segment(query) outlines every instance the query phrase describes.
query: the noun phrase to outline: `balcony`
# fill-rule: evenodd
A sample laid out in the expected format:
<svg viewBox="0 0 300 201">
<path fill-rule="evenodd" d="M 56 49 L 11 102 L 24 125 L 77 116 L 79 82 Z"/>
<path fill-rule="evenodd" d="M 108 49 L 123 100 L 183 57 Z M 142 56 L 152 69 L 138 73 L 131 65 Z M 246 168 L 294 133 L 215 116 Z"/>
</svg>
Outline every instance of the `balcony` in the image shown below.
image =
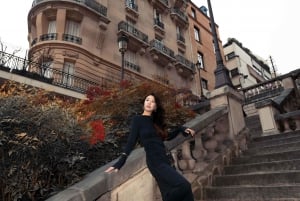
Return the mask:
<svg viewBox="0 0 300 201">
<path fill-rule="evenodd" d="M 154 19 L 154 28 L 156 33 L 160 35 L 159 36 L 163 38 L 165 34 L 164 26 L 163 22 L 160 22 L 162 21 L 158 19 Z"/>
<path fill-rule="evenodd" d="M 183 56 L 181 55 L 176 55 L 176 61 L 175 66 L 177 70 L 180 75 L 186 78 L 188 77 L 192 77 L 195 73 L 195 68 L 194 64 Z"/>
<path fill-rule="evenodd" d="M 145 49 L 148 47 L 149 47 L 148 39 L 148 35 L 147 35 L 140 31 L 132 25 L 131 25 L 124 21 L 121 21 L 118 25 L 118 35 L 123 35 L 123 34 L 127 36 L 129 40 L 128 44 L 128 48 L 132 50 L 140 50 L 140 53 L 145 53 Z"/>
<path fill-rule="evenodd" d="M 72 35 L 67 34 L 63 34 L 63 40 L 66 41 L 74 43 L 81 45 L 82 43 L 82 38 Z"/>
<path fill-rule="evenodd" d="M 140 66 L 138 65 L 125 60 L 124 65 L 125 63 L 125 67 L 131 70 L 138 72 L 140 72 Z"/>
<path fill-rule="evenodd" d="M 94 0 L 34 0 L 32 4 L 32 7 L 34 7 L 39 4 L 44 2 L 48 3 L 52 1 L 59 2 L 59 1 L 64 2 L 72 2 L 83 5 L 87 7 L 92 10 L 98 14 L 99 14 L 103 17 L 101 17 L 102 21 L 104 21 L 107 25 L 109 22 L 109 21 L 107 17 L 107 8 L 101 4 Z"/>
<path fill-rule="evenodd" d="M 174 5 L 174 7 L 179 8 L 183 7 L 184 8 L 188 7 L 186 6 L 188 5 L 186 0 L 175 0 Z"/>
<path fill-rule="evenodd" d="M 171 11 L 170 16 L 171 14 L 171 19 L 179 26 L 185 28 L 187 28 L 188 24 L 188 18 L 186 14 L 182 11 L 176 8 L 172 8 Z"/>
<path fill-rule="evenodd" d="M 131 18 L 134 21 L 136 21 L 139 15 L 138 12 L 138 5 L 132 1 L 128 0 L 125 0 L 125 7 L 127 14 L 127 16 Z"/>
<path fill-rule="evenodd" d="M 169 3 L 168 0 L 148 0 L 152 5 L 153 7 L 161 11 L 161 12 L 165 12 L 168 11 L 169 7 Z"/>
<path fill-rule="evenodd" d="M 44 34 L 40 36 L 39 40 L 41 41 L 56 40 L 57 40 L 57 33 L 47 33 L 49 34 Z"/>
<path fill-rule="evenodd" d="M 150 50 L 149 50 L 154 62 L 158 63 L 159 65 L 168 66 L 173 66 L 173 64 L 176 60 L 174 55 L 174 51 L 165 46 L 164 44 L 159 41 L 155 39 L 151 41 L 150 42 Z"/>
</svg>

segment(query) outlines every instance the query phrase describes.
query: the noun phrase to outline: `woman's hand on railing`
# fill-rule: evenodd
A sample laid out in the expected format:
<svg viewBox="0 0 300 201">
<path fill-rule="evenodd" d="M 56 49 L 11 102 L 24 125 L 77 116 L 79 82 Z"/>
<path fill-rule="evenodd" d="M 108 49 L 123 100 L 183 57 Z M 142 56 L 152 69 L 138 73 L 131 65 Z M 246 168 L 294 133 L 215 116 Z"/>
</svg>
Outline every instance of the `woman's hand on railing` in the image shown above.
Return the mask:
<svg viewBox="0 0 300 201">
<path fill-rule="evenodd" d="M 114 172 L 118 172 L 118 169 L 114 167 L 110 167 L 104 171 L 107 173 L 112 173 L 114 170 Z"/>
<path fill-rule="evenodd" d="M 191 135 L 193 137 L 195 135 L 195 131 L 193 129 L 187 128 L 187 130 L 186 128 L 184 132 L 185 136 Z"/>
</svg>

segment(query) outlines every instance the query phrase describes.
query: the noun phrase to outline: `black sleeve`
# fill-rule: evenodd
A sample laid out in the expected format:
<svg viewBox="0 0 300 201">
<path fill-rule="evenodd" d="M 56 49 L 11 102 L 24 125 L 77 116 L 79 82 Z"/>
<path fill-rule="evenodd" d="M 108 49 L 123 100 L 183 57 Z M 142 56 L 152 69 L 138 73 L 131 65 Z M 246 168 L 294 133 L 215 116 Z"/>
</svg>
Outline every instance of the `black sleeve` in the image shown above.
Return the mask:
<svg viewBox="0 0 300 201">
<path fill-rule="evenodd" d="M 177 127 L 176 129 L 171 130 L 168 134 L 168 136 L 166 140 L 168 140 L 168 141 L 173 139 L 180 133 L 181 133 L 185 136 L 189 135 L 184 132 L 187 128 L 182 126 L 179 126 L 181 127 Z"/>
<path fill-rule="evenodd" d="M 128 138 L 127 141 L 124 151 L 121 155 L 119 159 L 112 167 L 116 168 L 117 169 L 121 169 L 122 167 L 125 163 L 127 159 L 127 158 L 135 146 L 137 142 L 139 132 L 138 125 L 138 120 L 135 116 L 135 118 L 133 118 L 130 129 L 130 133 Z"/>
</svg>

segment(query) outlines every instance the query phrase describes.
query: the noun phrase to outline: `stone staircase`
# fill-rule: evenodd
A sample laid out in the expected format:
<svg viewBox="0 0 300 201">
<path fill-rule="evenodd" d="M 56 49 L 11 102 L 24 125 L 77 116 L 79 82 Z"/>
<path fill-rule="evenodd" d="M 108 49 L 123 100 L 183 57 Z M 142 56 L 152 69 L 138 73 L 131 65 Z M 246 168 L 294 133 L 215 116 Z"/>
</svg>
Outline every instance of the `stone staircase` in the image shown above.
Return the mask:
<svg viewBox="0 0 300 201">
<path fill-rule="evenodd" d="M 300 130 L 292 132 L 260 137 L 253 137 L 246 151 L 242 155 L 242 156 L 233 160 L 231 165 L 224 168 L 223 175 L 215 176 L 213 182 L 213 186 L 205 188 L 206 201 L 211 201 L 239 201 L 243 200 L 252 201 L 300 201 Z"/>
</svg>

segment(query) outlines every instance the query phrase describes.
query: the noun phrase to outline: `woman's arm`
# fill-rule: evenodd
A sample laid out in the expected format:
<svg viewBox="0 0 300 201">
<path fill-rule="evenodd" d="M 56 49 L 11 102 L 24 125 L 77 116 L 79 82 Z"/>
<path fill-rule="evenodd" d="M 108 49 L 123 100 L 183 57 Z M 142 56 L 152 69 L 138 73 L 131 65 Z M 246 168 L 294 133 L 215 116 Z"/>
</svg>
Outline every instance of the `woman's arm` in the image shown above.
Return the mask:
<svg viewBox="0 0 300 201">
<path fill-rule="evenodd" d="M 182 126 L 181 126 L 177 128 L 172 130 L 172 131 L 168 133 L 168 136 L 166 140 L 169 140 L 167 141 L 174 139 L 179 133 L 183 133 L 184 136 L 188 136 L 189 135 L 194 136 L 195 132 L 195 131 L 189 128 Z"/>
<path fill-rule="evenodd" d="M 131 125 L 129 137 L 128 136 L 127 142 L 125 147 L 124 152 L 121 153 L 121 156 L 120 156 L 118 161 L 112 166 L 105 171 L 106 172 L 110 173 L 111 172 L 114 170 L 117 171 L 122 168 L 122 167 L 125 163 L 127 159 L 127 158 L 133 149 L 137 142 L 139 132 L 138 125 L 138 120 L 135 116 L 135 118 L 133 118 Z"/>
</svg>

